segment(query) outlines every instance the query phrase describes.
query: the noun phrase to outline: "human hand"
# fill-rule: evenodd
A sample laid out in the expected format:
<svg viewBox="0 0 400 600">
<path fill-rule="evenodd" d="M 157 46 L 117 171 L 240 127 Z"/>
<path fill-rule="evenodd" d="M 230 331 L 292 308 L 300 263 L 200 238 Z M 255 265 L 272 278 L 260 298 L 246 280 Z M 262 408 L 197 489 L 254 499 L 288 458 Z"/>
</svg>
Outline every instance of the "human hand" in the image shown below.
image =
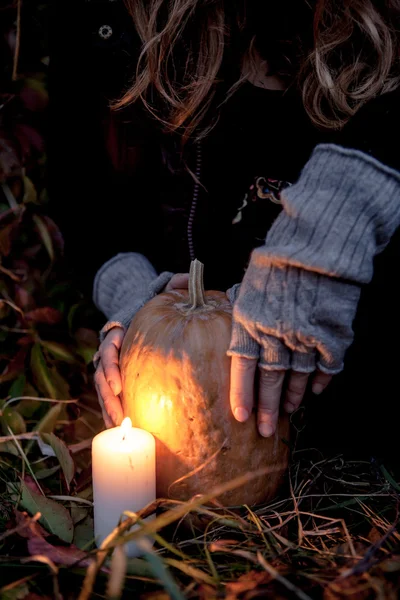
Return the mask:
<svg viewBox="0 0 400 600">
<path fill-rule="evenodd" d="M 101 343 L 98 351 L 95 356 L 94 361 L 97 365 L 94 380 L 99 402 L 101 407 L 104 421 L 107 428 L 118 425 L 122 422 L 123 414 L 121 401 L 119 397 L 122 391 L 122 384 L 121 375 L 119 367 L 119 354 L 125 334 L 125 330 L 121 327 L 115 327 L 106 334 L 104 339 Z M 162 291 L 167 292 L 176 289 L 187 289 L 189 274 L 175 274 Z"/>
<path fill-rule="evenodd" d="M 260 434 L 265 437 L 272 436 L 276 429 L 281 401 L 287 413 L 293 413 L 300 405 L 310 378 L 312 391 L 317 395 L 327 387 L 333 375 L 342 369 L 344 353 L 352 338 L 351 324 L 355 313 L 359 296 L 359 288 L 332 278 L 310 273 L 302 273 L 297 269 L 289 269 L 282 276 L 282 271 L 273 274 L 271 289 L 267 285 L 262 298 L 259 290 L 248 284 L 245 277 L 242 286 L 237 285 L 226 292 L 230 300 L 234 304 L 232 338 L 229 353 L 232 357 L 230 399 L 232 412 L 238 421 L 243 422 L 247 420 L 254 406 L 255 382 L 258 367 L 257 423 Z M 301 300 L 303 292 L 307 293 L 305 304 Z M 287 316 L 290 307 L 292 322 Z M 295 297 L 299 305 L 294 307 Z"/>
</svg>

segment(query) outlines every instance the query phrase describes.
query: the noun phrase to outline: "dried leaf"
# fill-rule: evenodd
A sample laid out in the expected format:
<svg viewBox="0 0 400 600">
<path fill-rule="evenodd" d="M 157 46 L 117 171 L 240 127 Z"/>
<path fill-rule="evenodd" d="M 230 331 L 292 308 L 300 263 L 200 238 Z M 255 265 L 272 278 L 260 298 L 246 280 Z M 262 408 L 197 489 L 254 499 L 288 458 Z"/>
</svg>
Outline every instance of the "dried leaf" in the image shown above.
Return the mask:
<svg viewBox="0 0 400 600">
<path fill-rule="evenodd" d="M 73 537 L 73 525 L 71 515 L 64 506 L 35 492 L 29 488 L 25 481 L 21 481 L 21 494 L 20 505 L 32 515 L 40 512 L 42 516 L 40 522 L 46 530 L 56 535 L 65 542 L 70 543 Z"/>
<path fill-rule="evenodd" d="M 253 570 L 239 577 L 236 581 L 227 583 L 226 586 L 226 600 L 237 600 L 244 593 L 256 589 L 260 586 L 266 585 L 271 582 L 271 577 L 268 573 Z"/>
<path fill-rule="evenodd" d="M 28 544 L 28 549 L 31 555 L 43 555 L 50 559 L 53 563 L 61 565 L 72 566 L 79 562 L 79 566 L 88 566 L 89 562 L 90 562 L 85 552 L 81 551 L 80 549 L 73 545 L 67 547 L 63 546 L 55 546 L 49 543 L 44 539 L 40 537 L 29 539 Z"/>
<path fill-rule="evenodd" d="M 75 467 L 74 462 L 70 453 L 65 443 L 60 439 L 52 433 L 42 433 L 41 436 L 42 440 L 52 448 L 58 460 L 63 471 L 67 486 L 68 490 L 70 489 L 70 485 L 75 473 Z"/>
</svg>

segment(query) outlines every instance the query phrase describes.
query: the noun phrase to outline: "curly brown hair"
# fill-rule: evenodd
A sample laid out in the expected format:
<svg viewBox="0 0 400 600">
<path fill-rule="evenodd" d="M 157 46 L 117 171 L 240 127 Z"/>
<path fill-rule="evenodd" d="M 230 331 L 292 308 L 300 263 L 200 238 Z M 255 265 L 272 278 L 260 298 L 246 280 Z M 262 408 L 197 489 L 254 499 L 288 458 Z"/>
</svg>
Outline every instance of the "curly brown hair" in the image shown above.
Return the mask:
<svg viewBox="0 0 400 600">
<path fill-rule="evenodd" d="M 396 88 L 399 84 L 399 43 L 397 26 L 400 20 L 400 0 L 290 0 L 266 3 L 266 7 L 256 0 L 125 0 L 141 40 L 142 46 L 135 77 L 123 96 L 112 105 L 116 109 L 124 107 L 140 99 L 153 116 L 163 123 L 166 130 L 179 132 L 184 140 L 194 135 L 198 138 L 205 134 L 215 121 L 209 118 L 211 106 L 218 107 L 229 98 L 247 77 L 240 65 L 249 64 L 256 68 L 255 56 L 261 54 L 268 66 L 268 74 L 278 74 L 287 86 L 296 84 L 300 87 L 306 112 L 317 126 L 329 129 L 340 129 L 356 111 L 371 98 Z"/>
</svg>

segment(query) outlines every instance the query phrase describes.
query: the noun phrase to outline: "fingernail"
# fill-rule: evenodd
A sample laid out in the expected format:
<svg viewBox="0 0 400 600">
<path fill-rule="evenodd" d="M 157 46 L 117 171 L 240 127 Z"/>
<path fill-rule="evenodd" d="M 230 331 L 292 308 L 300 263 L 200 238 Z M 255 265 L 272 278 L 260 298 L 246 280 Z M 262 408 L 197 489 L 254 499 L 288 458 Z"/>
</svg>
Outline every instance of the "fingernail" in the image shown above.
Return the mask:
<svg viewBox="0 0 400 600">
<path fill-rule="evenodd" d="M 296 408 L 293 404 L 289 403 L 288 403 L 284 405 L 284 407 L 285 411 L 290 414 L 294 412 Z"/>
<path fill-rule="evenodd" d="M 322 393 L 324 389 L 324 386 L 318 383 L 316 383 L 316 384 L 312 386 L 312 392 L 316 395 L 318 395 Z"/>
<path fill-rule="evenodd" d="M 249 413 L 246 408 L 241 407 L 237 407 L 234 411 L 234 415 L 237 421 L 241 422 L 245 422 L 248 418 L 249 417 Z"/>
<path fill-rule="evenodd" d="M 260 423 L 258 429 L 259 429 L 259 433 L 264 437 L 270 437 L 274 432 L 274 430 L 271 425 L 270 425 L 266 423 Z"/>
<path fill-rule="evenodd" d="M 115 397 L 116 395 L 117 397 L 116 388 L 117 390 L 116 385 L 112 380 L 111 382 L 110 380 L 109 385 Z"/>
</svg>

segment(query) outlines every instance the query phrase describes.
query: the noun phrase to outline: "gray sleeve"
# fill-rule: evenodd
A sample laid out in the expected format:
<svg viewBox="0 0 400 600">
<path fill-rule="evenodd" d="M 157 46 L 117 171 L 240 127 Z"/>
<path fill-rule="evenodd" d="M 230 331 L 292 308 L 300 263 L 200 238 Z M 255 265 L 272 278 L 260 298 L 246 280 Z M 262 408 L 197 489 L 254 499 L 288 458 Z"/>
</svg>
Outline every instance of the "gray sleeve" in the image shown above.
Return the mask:
<svg viewBox="0 0 400 600">
<path fill-rule="evenodd" d="M 342 369 L 344 355 L 353 338 L 352 324 L 356 311 L 362 285 L 371 282 L 374 256 L 384 249 L 400 222 L 400 174 L 362 152 L 333 145 L 320 145 L 315 150 L 296 184 L 284 191 L 283 198 L 283 211 L 272 226 L 264 245 L 254 250 L 234 306 L 234 324 L 229 354 L 260 359 L 260 364 L 268 369 L 289 369 L 310 372 L 317 366 L 328 373 L 334 374 Z"/>
<path fill-rule="evenodd" d="M 170 280 L 174 273 L 164 272 L 158 275 L 148 259 L 139 253 L 120 253 L 105 263 L 96 274 L 93 289 L 93 300 L 98 309 L 107 317 L 108 321 L 99 334 L 101 341 L 109 330 L 116 326 L 126 329 L 136 312 L 147 302 L 162 290 Z"/>
</svg>

